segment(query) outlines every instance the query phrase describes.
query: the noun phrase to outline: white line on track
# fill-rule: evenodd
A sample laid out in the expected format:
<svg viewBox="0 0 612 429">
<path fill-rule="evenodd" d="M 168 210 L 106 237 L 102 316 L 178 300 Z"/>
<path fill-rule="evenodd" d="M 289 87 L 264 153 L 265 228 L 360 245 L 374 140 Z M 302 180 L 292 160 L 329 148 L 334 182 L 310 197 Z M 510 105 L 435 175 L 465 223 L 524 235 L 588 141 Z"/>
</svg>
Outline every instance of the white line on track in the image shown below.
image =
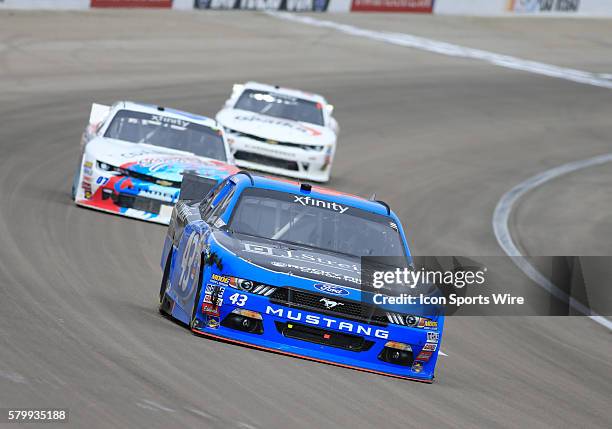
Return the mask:
<svg viewBox="0 0 612 429">
<path fill-rule="evenodd" d="M 612 162 L 612 153 L 565 164 L 536 175 L 517 185 L 501 197 L 495 209 L 493 217 L 493 229 L 498 242 L 504 251 L 521 270 L 534 282 L 562 301 L 569 303 L 572 308 L 583 314 L 587 315 L 596 322 L 612 331 L 612 322 L 606 318 L 593 312 L 582 304 L 569 296 L 552 283 L 548 278 L 543 275 L 531 264 L 525 259 L 512 239 L 509 229 L 509 220 L 513 207 L 520 198 L 532 190 L 555 178 L 586 168 Z"/>
<path fill-rule="evenodd" d="M 17 373 L 5 371 L 0 370 L 0 377 L 7 379 L 15 383 L 26 384 L 27 384 L 27 382 L 26 378 L 21 375 Z"/>
<path fill-rule="evenodd" d="M 522 59 L 517 57 L 462 46 L 404 33 L 385 32 L 369 30 L 346 24 L 287 13 L 267 11 L 268 15 L 281 19 L 301 23 L 307 25 L 333 29 L 346 34 L 375 40 L 391 44 L 449 56 L 483 61 L 496 66 L 529 72 L 542 75 L 590 85 L 612 89 L 612 81 L 607 78 L 607 74 L 600 74 L 552 65 L 540 62 Z"/>
<path fill-rule="evenodd" d="M 135 404 L 142 408 L 150 410 L 155 411 L 174 412 L 175 410 L 164 406 L 151 400 L 143 399 L 139 402 Z"/>
</svg>

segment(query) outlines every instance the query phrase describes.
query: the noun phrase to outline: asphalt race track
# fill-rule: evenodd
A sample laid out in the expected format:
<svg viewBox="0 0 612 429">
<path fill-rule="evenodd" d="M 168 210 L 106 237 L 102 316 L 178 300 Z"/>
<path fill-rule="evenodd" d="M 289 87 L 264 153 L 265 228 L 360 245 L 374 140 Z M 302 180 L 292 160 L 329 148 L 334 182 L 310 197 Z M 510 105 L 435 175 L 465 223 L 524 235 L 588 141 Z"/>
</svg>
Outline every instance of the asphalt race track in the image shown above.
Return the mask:
<svg viewBox="0 0 612 429">
<path fill-rule="evenodd" d="M 91 103 L 126 99 L 156 103 L 210 115 L 219 109 L 234 82 L 254 79 L 323 93 L 334 104 L 341 131 L 332 187 L 366 196 L 374 192 L 393 207 L 402 219 L 415 255 L 503 255 L 491 228 L 493 209 L 508 189 L 535 174 L 562 164 L 612 152 L 612 90 L 405 48 L 281 20 L 261 13 L 96 12 L 92 13 L 0 13 L 0 407 L 69 407 L 71 427 L 164 428 L 172 427 L 265 428 L 548 427 L 610 428 L 612 417 L 612 344 L 610 331 L 586 318 L 452 318 L 447 321 L 435 383 L 427 386 L 198 338 L 158 315 L 159 261 L 165 228 L 75 207 L 69 199 L 70 180 L 77 162 L 79 140 Z M 403 32 L 596 73 L 612 73 L 612 26 L 608 20 L 442 18 L 438 17 L 353 14 L 323 17 L 369 29 Z M 511 231 L 526 254 L 612 254 L 612 165 L 608 164 L 560 178 L 526 195 L 512 217 Z"/>
</svg>

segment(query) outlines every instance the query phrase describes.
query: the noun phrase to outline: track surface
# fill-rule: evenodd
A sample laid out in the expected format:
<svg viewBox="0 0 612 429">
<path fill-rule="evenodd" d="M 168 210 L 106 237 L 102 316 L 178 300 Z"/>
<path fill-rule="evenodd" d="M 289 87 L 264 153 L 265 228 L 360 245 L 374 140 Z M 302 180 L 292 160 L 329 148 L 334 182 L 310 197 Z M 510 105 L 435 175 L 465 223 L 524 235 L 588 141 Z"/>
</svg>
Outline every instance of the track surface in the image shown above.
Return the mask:
<svg viewBox="0 0 612 429">
<path fill-rule="evenodd" d="M 517 183 L 547 168 L 612 151 L 612 91 L 349 37 L 331 31 L 286 23 L 260 13 L 97 12 L 93 13 L 0 13 L 0 294 L 0 406 L 69 406 L 73 427 L 365 428 L 446 427 L 611 427 L 612 344 L 609 332 L 585 318 L 452 318 L 447 323 L 436 383 L 429 385 L 407 382 L 201 339 L 158 315 L 156 299 L 160 279 L 159 258 L 165 228 L 77 208 L 69 200 L 70 177 L 77 161 L 79 135 L 86 122 L 90 103 L 129 99 L 157 103 L 211 115 L 218 111 L 233 82 L 253 79 L 305 88 L 325 94 L 335 104 L 342 131 L 332 186 L 366 196 L 375 191 L 400 214 L 417 254 L 501 255 L 490 226 L 492 212 L 500 196 Z M 326 16 L 367 28 L 401 31 L 594 72 L 612 72 L 612 24 L 603 20 L 502 20 L 383 15 Z M 611 226 L 610 165 L 569 176 L 533 192 L 522 201 L 513 220 L 513 235 L 530 254 L 612 254 Z"/>
</svg>

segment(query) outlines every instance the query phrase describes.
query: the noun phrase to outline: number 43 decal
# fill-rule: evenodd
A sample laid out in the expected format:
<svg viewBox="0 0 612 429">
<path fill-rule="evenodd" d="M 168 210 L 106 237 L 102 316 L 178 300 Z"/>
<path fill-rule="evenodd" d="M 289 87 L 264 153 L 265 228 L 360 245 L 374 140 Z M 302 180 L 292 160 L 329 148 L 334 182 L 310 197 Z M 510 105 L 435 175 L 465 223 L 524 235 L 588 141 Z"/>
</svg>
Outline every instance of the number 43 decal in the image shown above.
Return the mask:
<svg viewBox="0 0 612 429">
<path fill-rule="evenodd" d="M 230 302 L 233 304 L 241 307 L 245 305 L 249 296 L 237 293 L 233 293 L 229 298 Z"/>
</svg>

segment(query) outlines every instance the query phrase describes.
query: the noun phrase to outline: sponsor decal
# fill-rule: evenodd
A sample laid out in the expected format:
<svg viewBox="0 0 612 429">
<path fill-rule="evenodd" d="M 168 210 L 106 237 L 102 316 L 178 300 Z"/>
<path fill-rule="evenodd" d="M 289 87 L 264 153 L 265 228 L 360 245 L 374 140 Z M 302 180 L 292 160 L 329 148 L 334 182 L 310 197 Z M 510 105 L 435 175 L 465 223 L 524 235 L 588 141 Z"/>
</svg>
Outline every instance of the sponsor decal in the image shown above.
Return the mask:
<svg viewBox="0 0 612 429">
<path fill-rule="evenodd" d="M 91 7 L 94 8 L 98 7 L 99 8 L 168 8 L 172 7 L 172 0 L 91 0 Z"/>
<path fill-rule="evenodd" d="M 422 351 L 429 351 L 433 352 L 436 351 L 437 347 L 437 343 L 426 343 L 423 347 Z"/>
<path fill-rule="evenodd" d="M 190 157 L 172 156 L 170 157 L 154 157 L 144 158 L 137 161 L 135 165 L 148 169 L 148 173 L 153 173 L 166 170 L 169 168 L 178 168 L 188 170 L 192 169 L 197 171 L 198 169 L 205 168 L 214 168 L 217 164 L 211 160 L 207 160 Z"/>
<path fill-rule="evenodd" d="M 323 316 L 312 314 L 306 314 L 294 309 L 276 308 L 268 305 L 266 309 L 266 314 L 281 318 L 285 318 L 297 322 L 301 322 L 315 326 L 344 331 L 358 335 L 373 336 L 382 339 L 388 339 L 390 333 L 383 329 L 350 322 L 339 321 L 335 319 Z"/>
<path fill-rule="evenodd" d="M 326 11 L 330 0 L 195 0 L 195 7 L 203 9 L 218 9 L 227 10 L 232 9 L 255 10 L 275 10 L 298 11 L 312 11 L 319 12 Z"/>
<path fill-rule="evenodd" d="M 342 214 L 346 212 L 350 208 L 347 206 L 343 206 L 334 202 L 322 200 L 315 199 L 308 196 L 304 196 L 294 195 L 294 203 L 299 203 L 304 206 L 310 206 L 326 208 L 326 209 L 336 211 Z"/>
<path fill-rule="evenodd" d="M 151 117 L 151 121 L 154 121 L 163 123 L 167 123 L 171 125 L 174 125 L 185 128 L 189 126 L 191 122 L 184 120 L 176 118 L 169 117 L 158 115 L 152 115 Z"/>
<path fill-rule="evenodd" d="M 358 265 L 354 263 L 349 263 L 339 262 L 336 260 L 326 258 L 320 255 L 310 253 L 301 251 L 282 249 L 261 245 L 256 243 L 244 242 L 243 245 L 246 252 L 259 254 L 269 257 L 274 257 L 319 265 L 339 270 L 352 272 L 356 274 L 361 272 Z M 286 263 L 286 267 L 291 264 Z"/>
<path fill-rule="evenodd" d="M 208 328 L 214 329 L 218 329 L 218 328 L 220 324 L 220 320 L 218 316 L 208 316 L 207 325 Z"/>
<path fill-rule="evenodd" d="M 288 121 L 276 118 L 270 117 L 261 116 L 253 115 L 249 116 L 243 115 L 235 115 L 234 118 L 236 121 L 249 122 L 255 122 L 264 123 L 264 124 L 281 126 L 287 128 L 298 131 L 305 134 L 308 134 L 315 137 L 321 135 L 322 133 L 316 129 L 311 127 L 304 126 L 297 122 Z"/>
<path fill-rule="evenodd" d="M 434 352 L 428 351 L 421 351 L 417 357 L 417 359 L 425 362 L 429 361 L 433 353 Z"/>
<path fill-rule="evenodd" d="M 345 263 L 345 262 L 326 258 L 320 255 L 297 250 L 279 249 L 254 243 L 244 242 L 242 244 L 245 252 L 264 256 L 265 260 L 248 257 L 249 261 L 257 265 L 265 265 L 269 264 L 274 267 L 283 268 L 283 271 L 287 271 L 327 278 L 331 281 L 344 281 L 356 285 L 360 285 L 360 270 L 356 263 Z M 269 260 L 274 258 L 285 259 L 288 262 Z M 350 273 L 343 275 L 342 271 Z"/>
<path fill-rule="evenodd" d="M 415 360 L 413 363 L 411 370 L 414 372 L 420 373 L 423 369 L 423 362 Z"/>
<path fill-rule="evenodd" d="M 217 285 L 209 284 L 206 287 L 203 302 L 216 305 L 214 306 L 221 306 L 223 303 L 223 295 L 226 288 L 218 286 Z"/>
<path fill-rule="evenodd" d="M 83 171 L 85 175 L 92 176 L 93 174 L 93 163 L 89 161 L 84 162 L 84 166 Z"/>
<path fill-rule="evenodd" d="M 558 12 L 575 12 L 579 11 L 580 5 L 580 0 L 509 0 L 508 3 L 507 10 L 511 12 L 522 13 Z"/>
<path fill-rule="evenodd" d="M 92 195 L 92 187 L 90 182 L 84 180 L 81 185 L 84 192 L 84 195 L 86 199 L 91 199 Z"/>
<path fill-rule="evenodd" d="M 214 295 L 210 294 L 205 294 L 203 302 L 205 303 L 217 306 L 221 306 L 223 303 L 223 299 L 217 296 L 216 299 L 216 301 Z"/>
<path fill-rule="evenodd" d="M 318 290 L 322 292 L 334 295 L 348 295 L 349 291 L 339 286 L 332 285 L 330 284 L 318 283 L 313 286 L 313 287 Z"/>
<path fill-rule="evenodd" d="M 352 0 L 351 11 L 376 12 L 401 12 L 424 13 L 432 13 L 434 0 Z"/>
<path fill-rule="evenodd" d="M 438 327 L 438 322 L 423 318 L 421 318 L 418 323 L 418 327 L 428 329 L 437 329 Z"/>
<path fill-rule="evenodd" d="M 219 316 L 220 314 L 220 310 L 218 305 L 215 305 L 208 302 L 203 302 L 202 307 L 202 313 L 211 316 Z"/>
<path fill-rule="evenodd" d="M 437 332 L 427 332 L 427 342 L 430 343 L 438 343 L 439 339 L 439 333 Z"/>
<path fill-rule="evenodd" d="M 230 277 L 228 276 L 223 276 L 216 274 L 212 274 L 211 279 L 213 281 L 223 284 L 228 284 L 230 281 Z"/>
</svg>

